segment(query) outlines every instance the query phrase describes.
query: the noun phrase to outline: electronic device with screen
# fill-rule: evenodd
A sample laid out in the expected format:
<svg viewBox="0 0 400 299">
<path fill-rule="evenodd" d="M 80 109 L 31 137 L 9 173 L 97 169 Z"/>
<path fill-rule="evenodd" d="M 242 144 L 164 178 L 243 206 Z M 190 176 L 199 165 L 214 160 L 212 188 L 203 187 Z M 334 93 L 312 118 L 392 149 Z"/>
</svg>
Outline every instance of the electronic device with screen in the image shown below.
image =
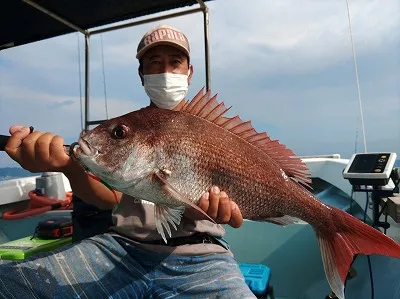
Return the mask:
<svg viewBox="0 0 400 299">
<path fill-rule="evenodd" d="M 390 226 L 386 219 L 384 222 L 380 221 L 380 216 L 382 215 L 384 208 L 379 209 L 383 199 L 393 195 L 397 184 L 399 183 L 399 169 L 394 167 L 397 156 L 396 153 L 386 153 L 359 153 L 353 155 L 343 172 L 343 178 L 348 179 L 353 188 L 353 192 L 371 192 L 372 207 L 373 211 L 372 221 L 372 226 L 382 227 L 387 230 Z M 386 201 L 390 203 L 388 206 L 390 209 L 391 201 Z M 385 209 L 387 204 L 384 204 Z"/>
<path fill-rule="evenodd" d="M 395 162 L 397 157 L 396 153 L 357 153 L 352 156 L 350 160 L 343 173 L 343 177 L 348 180 L 353 185 L 384 186 L 388 184 L 390 179 Z"/>
</svg>

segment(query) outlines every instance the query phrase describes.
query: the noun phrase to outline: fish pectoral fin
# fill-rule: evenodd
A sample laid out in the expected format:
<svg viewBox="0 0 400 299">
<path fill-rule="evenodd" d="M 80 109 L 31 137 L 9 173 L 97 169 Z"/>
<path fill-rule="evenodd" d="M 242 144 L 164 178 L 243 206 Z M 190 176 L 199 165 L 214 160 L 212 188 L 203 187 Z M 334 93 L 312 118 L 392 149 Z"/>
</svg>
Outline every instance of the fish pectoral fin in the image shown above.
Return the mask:
<svg viewBox="0 0 400 299">
<path fill-rule="evenodd" d="M 195 219 L 198 220 L 208 220 L 216 224 L 215 220 L 213 219 L 207 214 L 199 207 L 178 191 L 170 184 L 164 176 L 162 172 L 155 171 L 157 172 L 154 173 L 154 177 L 161 185 L 161 187 L 166 194 L 171 197 L 175 199 L 178 202 L 183 204 L 181 205 L 192 210 L 190 211 L 200 219 Z"/>
<path fill-rule="evenodd" d="M 308 223 L 302 220 L 295 217 L 290 216 L 286 215 L 284 215 L 280 217 L 273 217 L 265 219 L 265 221 L 273 223 L 278 225 L 285 226 L 293 224 L 307 225 Z"/>
<path fill-rule="evenodd" d="M 170 225 L 176 230 L 180 223 L 185 208 L 184 206 L 174 207 L 170 207 L 162 205 L 155 205 L 155 222 L 158 233 L 161 235 L 165 243 L 167 243 L 165 232 L 165 230 L 170 238 L 171 236 L 171 232 Z"/>
</svg>

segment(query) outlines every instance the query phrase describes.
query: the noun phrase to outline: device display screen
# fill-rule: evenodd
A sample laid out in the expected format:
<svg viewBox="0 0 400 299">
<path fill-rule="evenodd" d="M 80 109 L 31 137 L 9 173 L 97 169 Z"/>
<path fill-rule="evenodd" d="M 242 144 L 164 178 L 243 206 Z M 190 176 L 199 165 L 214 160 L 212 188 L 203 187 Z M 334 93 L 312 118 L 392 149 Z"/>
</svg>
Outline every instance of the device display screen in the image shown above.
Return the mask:
<svg viewBox="0 0 400 299">
<path fill-rule="evenodd" d="M 348 171 L 350 173 L 372 173 L 383 172 L 385 168 L 388 161 L 389 155 L 384 153 L 382 154 L 366 154 L 358 155 L 355 157 L 353 162 Z"/>
</svg>

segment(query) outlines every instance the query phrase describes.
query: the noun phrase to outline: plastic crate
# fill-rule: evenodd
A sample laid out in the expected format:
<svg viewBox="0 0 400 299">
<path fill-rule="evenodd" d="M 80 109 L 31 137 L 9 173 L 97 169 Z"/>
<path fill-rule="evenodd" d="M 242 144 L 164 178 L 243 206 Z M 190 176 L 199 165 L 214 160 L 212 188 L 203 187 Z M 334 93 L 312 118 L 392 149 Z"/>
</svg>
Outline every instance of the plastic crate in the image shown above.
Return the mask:
<svg viewBox="0 0 400 299">
<path fill-rule="evenodd" d="M 246 284 L 247 284 L 252 292 L 257 296 L 265 296 L 268 294 L 270 278 L 271 276 L 271 272 L 270 268 L 262 264 L 256 264 L 240 263 L 239 266 L 242 273 L 245 279 Z"/>
</svg>

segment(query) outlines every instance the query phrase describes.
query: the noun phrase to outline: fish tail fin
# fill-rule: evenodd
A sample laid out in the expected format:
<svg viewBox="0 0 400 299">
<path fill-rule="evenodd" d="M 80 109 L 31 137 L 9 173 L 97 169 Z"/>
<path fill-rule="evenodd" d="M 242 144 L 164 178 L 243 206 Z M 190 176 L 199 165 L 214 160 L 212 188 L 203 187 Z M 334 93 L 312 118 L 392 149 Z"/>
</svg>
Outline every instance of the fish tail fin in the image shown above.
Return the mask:
<svg viewBox="0 0 400 299">
<path fill-rule="evenodd" d="M 332 290 L 339 299 L 344 299 L 344 284 L 346 280 L 348 272 L 355 256 L 359 254 L 368 255 L 375 254 L 393 257 L 400 258 L 400 245 L 393 240 L 376 229 L 366 224 L 342 210 L 332 207 L 332 218 L 335 222 L 336 232 L 332 232 L 328 230 L 316 232 L 321 251 L 324 268 L 327 279 Z"/>
</svg>

